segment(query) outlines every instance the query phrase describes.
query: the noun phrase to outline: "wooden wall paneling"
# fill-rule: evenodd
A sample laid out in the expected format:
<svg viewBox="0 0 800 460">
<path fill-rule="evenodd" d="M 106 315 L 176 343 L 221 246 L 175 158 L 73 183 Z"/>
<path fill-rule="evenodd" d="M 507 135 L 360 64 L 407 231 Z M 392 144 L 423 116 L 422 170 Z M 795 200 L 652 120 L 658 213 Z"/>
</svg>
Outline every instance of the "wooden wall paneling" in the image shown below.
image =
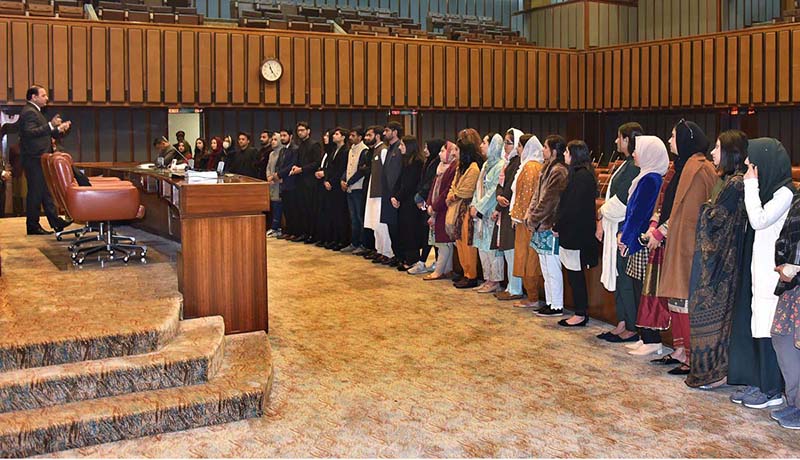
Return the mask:
<svg viewBox="0 0 800 460">
<path fill-rule="evenodd" d="M 534 110 L 537 106 L 537 99 L 538 93 L 537 86 L 538 80 L 537 57 L 537 52 L 529 49 L 527 52 L 526 92 L 527 98 L 527 110 Z M 488 80 L 486 77 L 484 80 Z"/>
<path fill-rule="evenodd" d="M 702 105 L 702 92 L 704 72 L 703 71 L 703 60 L 702 41 L 698 40 L 691 41 L 691 64 L 689 65 L 691 68 L 691 97 L 689 103 L 684 105 L 689 105 L 698 106 Z"/>
<path fill-rule="evenodd" d="M 566 110 L 569 108 L 569 98 L 570 90 L 569 86 L 572 78 L 561 78 L 559 75 L 558 82 L 559 92 L 557 109 Z M 566 75 L 571 75 L 569 64 L 568 54 L 564 53 L 558 53 L 558 68 L 562 73 L 566 72 Z"/>
<path fill-rule="evenodd" d="M 433 107 L 440 108 L 444 107 L 444 82 L 445 78 L 444 71 L 444 48 L 438 45 L 433 47 L 433 54 L 432 58 L 433 62 Z"/>
<path fill-rule="evenodd" d="M 777 40 L 777 36 L 775 32 L 769 32 L 765 34 L 764 45 L 764 67 L 765 71 L 764 76 L 764 102 L 769 103 L 774 103 L 777 99 L 777 90 L 776 83 L 777 73 L 772 70 L 777 68 L 776 63 L 777 48 L 776 44 Z"/>
<path fill-rule="evenodd" d="M 585 108 L 589 110 L 597 108 L 599 105 L 595 103 L 595 81 L 597 78 L 597 72 L 595 72 L 595 52 L 590 52 L 584 55 L 586 60 L 586 73 L 587 77 L 586 86 L 586 103 Z M 545 52 L 539 52 L 540 56 Z"/>
<path fill-rule="evenodd" d="M 247 77 L 250 72 L 260 72 L 260 69 L 250 67 L 240 68 L 243 64 L 246 65 L 245 37 L 241 34 L 236 33 L 231 35 L 230 40 L 230 72 L 231 102 L 235 104 L 242 104 L 245 100 L 245 90 Z"/>
<path fill-rule="evenodd" d="M 577 63 L 578 75 L 577 87 L 578 97 L 577 108 L 581 110 L 585 110 L 587 106 L 586 97 L 587 82 L 586 63 L 586 54 L 579 54 L 577 57 L 578 65 Z"/>
<path fill-rule="evenodd" d="M 293 87 L 293 103 L 296 105 L 307 105 L 307 38 L 301 37 L 293 38 L 293 65 L 294 71 L 292 74 L 294 78 Z"/>
<path fill-rule="evenodd" d="M 143 33 L 141 29 L 135 29 L 127 28 L 128 76 L 128 98 L 130 103 L 139 103 L 144 101 L 145 67 L 145 58 Z M 208 55 L 207 65 L 210 69 L 210 46 L 204 49 Z M 202 82 L 202 72 L 199 76 Z M 210 88 L 210 81 L 208 85 L 205 87 Z M 200 102 L 210 102 L 210 98 L 206 101 Z M 73 99 L 75 93 L 73 88 Z M 209 34 L 204 35 L 209 36 Z"/>
<path fill-rule="evenodd" d="M 109 71 L 109 102 L 121 103 L 125 102 L 126 66 L 125 34 L 124 29 L 113 27 L 109 29 L 108 36 L 109 43 L 108 47 Z"/>
<path fill-rule="evenodd" d="M 149 29 L 145 31 L 146 49 L 145 59 L 146 67 L 146 101 L 152 103 L 157 103 L 162 102 L 162 61 L 160 58 L 162 50 L 161 47 L 161 35 L 160 30 L 154 29 Z M 224 47 L 225 56 L 227 56 L 227 46 Z M 227 37 L 227 34 L 217 34 L 223 37 Z M 225 69 L 227 74 L 227 59 L 225 59 L 226 64 Z M 225 93 L 227 97 L 227 87 Z"/>
<path fill-rule="evenodd" d="M 597 23 L 597 19 L 599 15 L 599 5 L 594 2 L 590 2 L 588 6 L 589 6 L 589 14 L 588 18 L 589 24 L 589 46 L 594 47 L 601 46 L 600 41 L 600 31 Z"/>
<path fill-rule="evenodd" d="M 554 110 L 558 108 L 558 78 L 547 78 L 548 96 L 548 109 Z M 549 53 L 547 69 L 558 69 L 558 55 L 555 53 Z"/>
<path fill-rule="evenodd" d="M 469 62 L 469 48 L 460 45 L 457 50 L 457 60 L 459 69 L 469 69 L 469 71 L 462 71 L 458 72 L 457 83 L 458 98 L 457 99 L 457 106 L 460 107 L 465 108 L 470 106 L 470 94 L 471 90 L 470 85 L 470 75 L 475 73 L 475 69 L 479 69 L 481 67 L 472 67 Z"/>
<path fill-rule="evenodd" d="M 604 69 L 604 53 L 599 51 L 594 53 L 595 67 L 595 77 L 594 81 L 595 87 L 594 93 L 595 97 L 594 102 L 594 107 L 599 110 L 603 108 L 606 102 L 606 99 L 604 79 L 605 74 Z M 610 96 L 608 99 L 610 103 Z"/>
<path fill-rule="evenodd" d="M 606 11 L 605 15 L 608 26 L 607 43 L 610 45 L 615 45 L 620 43 L 620 31 L 622 28 L 622 18 L 620 14 L 621 6 L 612 4 L 601 5 Z M 602 24 L 603 15 L 601 15 L 601 22 Z"/>
<path fill-rule="evenodd" d="M 621 96 L 619 72 L 622 69 L 621 64 L 621 50 L 617 49 L 612 52 L 605 52 L 605 74 L 606 86 L 610 87 L 611 95 L 610 101 L 612 107 L 617 109 L 621 107 Z"/>
<path fill-rule="evenodd" d="M 692 66 L 692 46 L 693 42 L 686 41 L 681 43 L 680 54 L 681 80 L 681 86 L 680 105 L 685 107 L 691 105 L 692 81 L 696 71 Z"/>
<path fill-rule="evenodd" d="M 298 71 L 295 67 L 295 63 L 292 58 L 292 39 L 289 37 L 282 36 L 278 38 L 278 57 L 282 64 L 284 77 L 278 80 L 278 102 L 282 105 L 288 105 L 292 104 L 292 84 L 293 82 L 292 75 Z"/>
<path fill-rule="evenodd" d="M 494 63 L 494 69 L 503 69 L 503 73 L 498 72 L 493 79 L 493 107 L 497 109 L 503 108 L 504 86 L 507 70 L 508 70 L 504 60 L 504 52 L 500 49 L 493 49 Z"/>
<path fill-rule="evenodd" d="M 380 65 L 374 62 L 367 60 L 366 65 L 367 93 L 367 104 L 370 106 L 377 106 L 380 102 Z M 377 42 L 371 41 L 367 43 L 367 56 L 378 56 L 379 48 L 379 43 Z"/>
<path fill-rule="evenodd" d="M 704 105 L 712 105 L 715 99 L 714 96 L 715 92 L 714 87 L 715 82 L 714 73 L 716 66 L 714 47 L 714 39 L 703 39 L 703 102 Z"/>
<path fill-rule="evenodd" d="M 394 51 L 392 71 L 394 75 L 394 82 L 393 86 L 394 92 L 394 97 L 391 105 L 394 107 L 407 107 L 406 96 L 406 84 L 409 77 L 406 60 L 406 43 L 394 43 Z"/>
<path fill-rule="evenodd" d="M 506 71 L 504 81 L 505 92 L 504 103 L 504 108 L 513 108 L 515 104 L 516 72 L 517 74 L 515 51 L 506 49 L 504 59 Z"/>
<path fill-rule="evenodd" d="M 548 107 L 548 99 L 549 95 L 548 90 L 548 76 L 547 71 L 548 67 L 547 54 L 545 51 L 537 51 L 537 108 L 540 109 L 544 109 Z"/>
<path fill-rule="evenodd" d="M 338 83 L 337 74 L 338 71 L 337 66 L 338 58 L 336 55 L 336 40 L 333 38 L 324 38 L 324 50 L 319 57 L 322 62 L 320 70 L 323 76 L 324 86 L 324 104 L 327 106 L 335 106 L 337 103 L 337 87 Z M 312 61 L 312 65 L 319 64 Z"/>
<path fill-rule="evenodd" d="M 653 39 L 658 40 L 664 38 L 663 27 L 664 16 L 663 7 L 663 0 L 655 0 L 653 7 L 654 14 L 653 15 L 654 24 L 653 33 Z"/>
<path fill-rule="evenodd" d="M 800 53 L 800 30 L 792 30 L 792 41 L 791 45 L 792 55 L 792 77 L 791 75 L 792 86 L 791 90 L 793 102 L 800 102 L 800 58 L 798 58 L 798 53 Z M 1 58 L 0 62 L 3 62 Z"/>
<path fill-rule="evenodd" d="M 393 76 L 392 72 L 396 71 L 399 69 L 388 68 L 385 66 L 381 66 L 381 92 L 380 97 L 381 105 L 388 107 L 392 105 L 393 96 L 392 92 Z M 393 62 L 392 51 L 392 44 L 388 42 L 381 42 L 381 52 L 380 54 L 382 62 Z"/>
<path fill-rule="evenodd" d="M 31 27 L 31 39 L 32 49 L 36 51 L 32 53 L 32 71 L 33 81 L 47 89 L 49 95 L 51 87 L 50 80 L 50 67 L 49 58 L 52 53 L 50 48 L 49 31 L 50 27 L 46 24 L 33 23 Z"/>
<path fill-rule="evenodd" d="M 654 45 L 649 48 L 651 53 L 650 60 L 650 73 L 649 77 L 651 81 L 650 89 L 651 91 L 650 98 L 652 107 L 658 107 L 663 105 L 659 97 L 660 82 L 663 76 L 662 76 L 659 68 L 661 61 L 661 49 L 658 45 Z"/>
<path fill-rule="evenodd" d="M 764 88 L 763 84 L 764 80 L 763 69 L 764 52 L 763 47 L 763 34 L 756 33 L 751 36 L 751 78 L 750 87 L 752 96 L 751 101 L 756 104 L 763 101 Z"/>
<path fill-rule="evenodd" d="M 353 105 L 359 107 L 366 105 L 365 96 L 365 77 L 367 61 L 365 59 L 365 46 L 363 40 L 353 40 L 352 47 L 352 70 L 353 82 L 352 93 Z"/>
<path fill-rule="evenodd" d="M 726 69 L 725 62 L 726 58 L 725 37 L 719 37 L 714 40 L 715 54 L 714 61 L 715 59 L 714 72 L 715 79 L 714 88 L 714 103 L 719 104 L 725 103 L 726 91 Z"/>
<path fill-rule="evenodd" d="M 69 101 L 69 62 L 67 49 L 62 48 L 68 44 L 68 27 L 61 25 L 53 25 L 52 30 L 52 44 L 58 44 L 61 49 L 59 52 L 53 53 L 52 60 L 53 73 L 52 90 L 49 99 L 55 103 Z M 7 72 L 0 71 L 0 100 L 7 100 Z M 7 64 L 7 46 L 0 46 L 0 63 L 4 68 Z M 6 24 L 0 22 L 0 36 L 3 42 L 7 43 Z"/>
<path fill-rule="evenodd" d="M 431 106 L 432 94 L 432 89 L 435 77 L 432 77 L 432 72 L 433 68 L 431 60 L 431 46 L 427 45 L 420 45 L 420 101 L 419 105 L 422 107 L 427 107 Z M 484 90 L 485 92 L 485 87 L 487 79 L 484 79 Z"/>
<path fill-rule="evenodd" d="M 10 43 L 8 29 L 8 23 L 4 21 L 0 21 L 0 38 L 5 45 L 0 45 L 0 70 L 0 100 L 8 100 L 9 74 L 12 66 L 9 60 L 8 49 L 8 44 Z M 65 35 L 60 42 L 67 44 L 66 35 L 67 29 L 64 27 L 60 27 Z M 65 62 L 67 58 L 66 52 L 59 53 Z M 67 78 L 57 79 L 57 85 L 59 80 L 66 84 Z M 69 97 L 65 90 L 63 98 L 64 101 Z M 58 70 L 59 67 L 54 63 L 55 70 Z M 66 71 L 61 74 L 65 76 L 69 73 Z M 57 100 L 63 100 L 59 95 Z"/>
<path fill-rule="evenodd" d="M 214 58 L 217 53 L 213 53 L 212 40 L 212 34 L 208 32 L 198 32 L 197 37 L 197 70 L 198 92 L 198 104 L 208 104 L 212 102 L 212 97 L 214 78 Z"/>
<path fill-rule="evenodd" d="M 13 98 L 20 101 L 24 101 L 27 89 L 30 84 L 29 61 L 29 54 L 27 51 L 29 48 L 28 23 L 21 21 L 14 21 L 11 25 L 11 50 L 25 50 L 25 52 L 19 52 L 11 53 L 12 66 L 11 71 Z M 85 55 L 87 51 L 85 35 L 87 29 L 81 28 L 84 39 L 74 44 L 74 51 Z M 85 86 L 86 74 L 85 65 L 83 69 L 77 69 L 83 74 L 82 76 Z"/>
<path fill-rule="evenodd" d="M 339 66 L 338 73 L 339 80 L 338 89 L 340 106 L 348 106 L 352 104 L 351 89 L 352 80 L 351 73 L 352 66 L 351 45 L 351 41 L 342 39 L 338 41 L 338 57 L 337 61 Z"/>
<path fill-rule="evenodd" d="M 419 88 L 421 80 L 420 76 L 419 55 L 419 45 L 415 44 L 411 44 L 407 46 L 407 99 L 406 106 L 410 108 L 415 108 L 419 107 Z M 476 108 L 479 104 L 479 85 L 474 85 L 471 96 L 475 103 Z"/>
<path fill-rule="evenodd" d="M 261 39 L 260 35 L 250 34 L 246 35 L 247 63 L 246 82 L 245 93 L 247 104 L 259 105 L 262 99 L 261 90 L 263 78 L 261 76 L 261 64 L 262 60 Z M 182 74 L 182 80 L 186 80 L 188 75 Z M 189 79 L 192 79 L 190 75 Z"/>
<path fill-rule="evenodd" d="M 681 43 L 671 43 L 670 50 L 669 63 L 670 75 L 670 95 L 669 104 L 675 107 L 680 106 L 682 74 L 688 74 L 690 68 L 681 68 Z"/>
<path fill-rule="evenodd" d="M 739 54 L 738 61 L 739 65 L 738 86 L 739 93 L 738 98 L 738 102 L 741 104 L 748 104 L 752 101 L 750 99 L 751 81 L 750 77 L 751 73 L 751 60 L 750 37 L 746 35 L 739 37 Z"/>
<path fill-rule="evenodd" d="M 778 49 L 779 53 L 778 58 L 778 98 L 779 102 L 789 102 L 790 98 L 790 57 L 791 35 L 789 30 L 781 30 L 778 34 Z"/>
<path fill-rule="evenodd" d="M 617 77 L 620 81 L 619 87 L 620 91 L 620 106 L 623 108 L 631 108 L 631 76 L 637 73 L 632 66 L 631 57 L 632 52 L 631 48 L 625 48 L 621 50 L 621 55 L 619 59 L 619 63 L 614 65 L 618 73 Z"/>
<path fill-rule="evenodd" d="M 625 74 L 623 78 L 630 78 L 630 90 L 625 92 L 630 94 L 630 107 L 638 107 L 641 100 L 640 82 L 642 79 L 640 58 L 642 51 L 642 47 L 632 47 L 630 50 L 631 57 L 630 64 L 630 72 L 623 70 Z"/>
<path fill-rule="evenodd" d="M 650 86 L 652 82 L 650 76 L 651 72 L 650 61 L 650 56 L 651 50 L 649 46 L 645 46 L 638 48 L 641 56 L 640 71 L 639 78 L 637 79 L 641 90 L 638 92 L 640 101 L 640 107 L 645 108 L 650 107 L 651 103 L 650 93 Z M 636 107 L 634 97 L 633 106 Z"/>
<path fill-rule="evenodd" d="M 726 73 L 725 77 L 726 81 L 726 102 L 729 104 L 737 104 L 738 88 L 737 78 L 738 74 L 738 50 L 737 37 L 727 37 L 726 44 L 727 59 L 726 68 Z"/>
<path fill-rule="evenodd" d="M 527 52 L 523 50 L 516 50 L 516 69 L 515 76 L 516 80 L 515 87 L 515 94 L 516 98 L 515 109 L 526 109 L 526 103 L 527 78 L 529 78 L 527 72 Z M 479 66 L 475 67 L 469 67 L 472 68 L 482 68 Z"/>
<path fill-rule="evenodd" d="M 179 66 L 176 62 L 179 56 L 179 46 L 178 33 L 174 30 L 165 30 L 163 33 L 163 47 L 161 55 L 164 75 L 163 89 L 164 91 L 164 102 L 169 104 L 178 103 L 178 84 L 179 80 L 178 76 Z M 244 57 L 243 49 L 237 54 L 233 55 Z M 234 100 L 234 102 L 239 103 L 243 102 L 243 97 L 242 100 Z M 234 72 L 233 74 L 241 76 L 241 72 Z"/>
<path fill-rule="evenodd" d="M 229 71 L 229 34 L 225 33 L 215 33 L 213 37 L 214 61 L 213 59 L 212 74 L 213 102 L 225 104 L 229 102 L 229 83 L 228 79 Z"/>
<path fill-rule="evenodd" d="M 278 58 L 277 47 L 277 40 L 275 36 L 267 35 L 262 37 L 262 49 L 261 62 L 269 58 Z M 270 105 L 278 104 L 278 93 L 279 83 L 271 83 L 263 82 L 263 92 L 264 90 L 263 103 Z M 286 63 L 283 63 L 285 68 Z"/>
<path fill-rule="evenodd" d="M 198 75 L 197 60 L 197 52 L 195 44 L 196 36 L 196 32 L 185 30 L 180 32 L 180 102 L 184 104 L 192 104 L 196 103 L 196 88 Z M 248 59 L 248 68 L 259 68 L 259 64 L 253 64 L 252 55 Z M 257 95 L 255 99 L 248 97 L 248 103 L 258 104 L 261 98 Z M 258 49 L 258 37 L 252 35 L 249 40 L 256 39 L 256 49 Z M 248 87 L 248 94 L 250 90 Z"/>
<path fill-rule="evenodd" d="M 579 68 L 578 61 L 579 55 L 574 53 L 569 55 L 569 74 L 571 77 L 569 80 L 569 103 L 568 108 L 571 110 L 577 110 L 579 106 L 579 97 L 578 93 L 581 80 L 581 74 Z M 518 74 L 522 74 L 522 72 L 518 72 Z"/>
<path fill-rule="evenodd" d="M 660 69 L 660 80 L 661 84 L 660 89 L 660 97 L 659 101 L 661 107 L 665 107 L 669 106 L 670 99 L 669 98 L 670 82 L 669 78 L 670 58 L 670 44 L 663 44 L 660 48 L 660 54 L 661 60 Z"/>
<path fill-rule="evenodd" d="M 309 50 L 309 104 L 313 106 L 321 106 L 323 103 L 323 80 L 326 87 L 327 86 L 327 78 L 323 77 L 324 72 L 323 51 L 323 42 L 321 38 L 315 37 L 310 37 L 308 42 Z M 324 104 L 328 104 L 327 97 L 333 98 L 335 104 L 335 91 L 332 91 L 330 97 L 326 88 L 325 93 L 326 100 Z"/>
<path fill-rule="evenodd" d="M 482 80 L 490 79 L 482 72 L 470 71 L 470 94 L 469 107 L 476 109 L 481 107 L 481 102 Z M 481 50 L 477 48 L 471 48 L 469 51 L 469 69 L 483 69 L 481 61 Z M 528 77 L 532 74 L 526 74 Z"/>
</svg>

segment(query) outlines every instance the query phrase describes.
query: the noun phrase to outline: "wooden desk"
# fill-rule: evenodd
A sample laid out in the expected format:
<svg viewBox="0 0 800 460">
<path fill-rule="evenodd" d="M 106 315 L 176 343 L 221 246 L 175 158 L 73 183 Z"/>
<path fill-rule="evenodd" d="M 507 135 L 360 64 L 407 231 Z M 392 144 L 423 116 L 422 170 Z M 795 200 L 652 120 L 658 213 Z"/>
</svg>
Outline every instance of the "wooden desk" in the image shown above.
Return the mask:
<svg viewBox="0 0 800 460">
<path fill-rule="evenodd" d="M 223 316 L 227 334 L 268 329 L 266 238 L 266 220 L 263 212 L 269 210 L 269 188 L 266 182 L 238 175 L 225 176 L 210 182 L 191 182 L 163 171 L 139 169 L 132 163 L 84 163 L 76 165 L 91 175 L 117 176 L 136 185 L 141 190 L 141 200 L 146 209 L 144 218 L 132 225 L 181 243 L 178 259 L 178 286 L 184 297 L 183 313 L 185 318 L 219 315 Z"/>
</svg>

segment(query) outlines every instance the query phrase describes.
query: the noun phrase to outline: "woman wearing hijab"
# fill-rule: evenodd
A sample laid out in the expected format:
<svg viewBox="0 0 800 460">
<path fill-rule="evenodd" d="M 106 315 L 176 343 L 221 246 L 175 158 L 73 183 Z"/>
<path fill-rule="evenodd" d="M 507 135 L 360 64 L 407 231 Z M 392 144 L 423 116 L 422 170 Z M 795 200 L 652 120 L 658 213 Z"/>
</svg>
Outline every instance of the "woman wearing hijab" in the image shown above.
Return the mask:
<svg viewBox="0 0 800 460">
<path fill-rule="evenodd" d="M 470 208 L 470 215 L 474 221 L 475 228 L 473 246 L 478 249 L 485 282 L 476 288 L 478 293 L 491 293 L 501 290 L 500 284 L 504 277 L 504 261 L 502 255 L 490 248 L 494 225 L 491 215 L 497 205 L 496 191 L 500 176 L 505 164 L 502 158 L 503 146 L 503 138 L 494 132 L 485 136 L 481 145 L 481 155 L 487 159 L 481 169 Z"/>
<path fill-rule="evenodd" d="M 771 340 L 771 333 L 778 297 L 774 294 L 780 275 L 775 270 L 774 258 L 776 243 L 782 229 L 794 196 L 794 190 L 791 179 L 791 162 L 785 149 L 779 141 L 769 138 L 761 138 L 748 141 L 748 158 L 744 161 L 748 168 L 744 176 L 744 199 L 749 223 L 754 230 L 750 267 L 751 302 L 749 312 L 744 309 L 746 303 L 736 303 L 730 346 L 728 384 L 744 384 L 748 386 L 731 396 L 731 401 L 752 408 L 763 408 L 783 404 L 781 375 L 776 355 Z M 746 333 L 748 324 L 750 335 L 749 341 Z"/>
<path fill-rule="evenodd" d="M 669 156 L 662 140 L 654 136 L 641 135 L 636 137 L 635 149 L 631 155 L 639 172 L 633 179 L 626 193 L 628 197 L 625 216 L 619 227 L 617 238 L 619 253 L 626 262 L 626 266 L 621 268 L 631 281 L 634 304 L 634 311 L 638 310 L 644 283 L 644 274 L 641 269 L 645 265 L 640 261 L 648 259 L 648 249 L 641 237 L 648 229 L 664 178 L 669 166 Z M 642 328 L 640 336 L 643 343 L 660 345 L 661 337 L 657 330 Z"/>
<path fill-rule="evenodd" d="M 432 244 L 438 249 L 438 253 L 434 271 L 422 278 L 426 281 L 442 279 L 449 279 L 452 273 L 453 238 L 446 232 L 446 215 L 448 210 L 447 197 L 458 168 L 458 150 L 455 144 L 448 141 L 440 150 L 439 155 L 440 161 L 436 170 L 436 176 L 427 198 L 428 206 L 427 211 L 429 215 L 428 224 L 432 231 Z"/>
<path fill-rule="evenodd" d="M 406 271 L 421 264 L 424 269 L 424 264 L 419 261 L 421 251 L 427 237 L 427 228 L 425 224 L 425 213 L 417 207 L 414 199 L 422 174 L 424 160 L 418 146 L 416 138 L 412 136 L 404 136 L 401 140 L 399 147 L 402 158 L 402 170 L 390 200 L 393 207 L 398 208 L 398 223 L 400 240 L 397 246 L 402 249 L 397 256 L 400 262 L 396 269 L 400 271 Z"/>
<path fill-rule="evenodd" d="M 211 139 L 207 154 L 201 157 L 199 165 L 198 164 L 199 169 L 212 170 L 212 171 L 217 169 L 217 165 L 223 154 L 223 140 L 218 136 Z"/>
<path fill-rule="evenodd" d="M 538 185 L 531 200 L 525 223 L 532 233 L 531 245 L 535 248 L 539 256 L 540 266 L 543 276 L 547 304 L 535 313 L 539 316 L 563 316 L 563 280 L 559 255 L 558 236 L 554 231 L 554 227 L 558 219 L 558 210 L 562 193 L 567 186 L 569 173 L 568 169 L 564 162 L 564 155 L 566 148 L 566 141 L 560 135 L 550 135 L 545 140 L 543 148 L 544 162 Z"/>
<path fill-rule="evenodd" d="M 539 289 L 543 282 L 538 254 L 530 245 L 531 233 L 524 223 L 534 190 L 538 188 L 540 174 L 544 160 L 542 144 L 536 136 L 532 136 L 525 144 L 521 157 L 521 166 L 512 184 L 513 191 L 510 214 L 515 231 L 513 275 L 520 278 L 528 296 L 513 305 L 514 307 L 523 308 L 537 308 L 542 306 L 539 297 Z"/>
<path fill-rule="evenodd" d="M 508 283 L 505 290 L 495 293 L 495 297 L 500 301 L 522 299 L 522 280 L 518 277 L 513 275 L 514 259 L 514 242 L 515 236 L 510 215 L 510 205 L 513 194 L 513 180 L 519 169 L 521 162 L 520 154 L 523 150 L 519 143 L 524 133 L 516 128 L 511 128 L 506 133 L 504 139 L 504 154 L 505 166 L 499 180 L 496 193 L 498 203 L 492 215 L 492 220 L 496 223 L 493 230 L 492 243 L 490 248 L 502 252 L 506 262 Z"/>
<path fill-rule="evenodd" d="M 696 227 L 701 205 L 708 200 L 718 179 L 713 164 L 706 156 L 709 144 L 706 136 L 697 124 L 682 119 L 674 127 L 669 141 L 670 149 L 677 157 L 674 162 L 675 174 L 667 188 L 660 218 L 662 228 L 652 229 L 649 244 L 650 249 L 655 249 L 666 236 L 666 242 L 662 270 L 656 296 L 666 298 L 670 313 L 674 352 L 665 360 L 676 360 L 682 364 L 668 372 L 673 375 L 689 375 L 690 330 L 688 312 L 689 282 L 696 239 Z M 660 344 L 644 344 L 633 350 L 632 354 L 645 355 L 655 352 L 660 353 L 662 348 Z"/>
<path fill-rule="evenodd" d="M 739 130 L 729 130 L 720 134 L 712 151 L 712 159 L 721 180 L 717 184 L 708 203 L 702 205 L 697 227 L 697 237 L 690 284 L 689 313 L 691 335 L 690 372 L 685 382 L 690 387 L 709 389 L 724 384 L 728 369 L 728 349 L 736 294 L 741 288 L 742 256 L 748 224 L 744 200 L 744 175 L 748 144 L 747 136 Z"/>
<path fill-rule="evenodd" d="M 616 314 L 618 323 L 614 329 L 600 334 L 597 337 L 610 342 L 635 342 L 639 339 L 636 326 L 638 297 L 634 294 L 633 281 L 626 273 L 627 257 L 622 257 L 619 252 L 617 242 L 619 227 L 624 222 L 629 196 L 630 185 L 640 171 L 632 155 L 635 150 L 637 136 L 643 135 L 643 129 L 639 123 L 629 122 L 618 127 L 618 135 L 615 143 L 617 152 L 624 160 L 613 172 L 607 188 L 604 202 L 598 212 L 598 219 L 596 225 L 596 238 L 602 242 L 603 248 L 601 282 L 607 290 L 614 292 Z"/>
<path fill-rule="evenodd" d="M 800 194 L 796 194 L 775 246 L 775 271 L 781 276 L 775 294 L 780 296 L 777 305 L 771 331 L 772 342 L 785 383 L 786 407 L 772 411 L 771 415 L 783 428 L 800 429 L 800 293 L 798 275 L 800 271 Z"/>
<path fill-rule="evenodd" d="M 422 176 L 414 200 L 418 208 L 427 215 L 427 209 L 430 203 L 426 201 L 432 187 L 437 174 L 437 168 L 440 162 L 439 154 L 446 141 L 439 139 L 433 139 L 426 142 L 424 146 L 423 152 L 426 159 L 423 168 Z M 435 267 L 435 263 L 429 267 L 425 265 L 429 256 L 432 246 L 428 244 L 426 238 L 426 242 L 422 250 L 420 258 L 421 266 L 419 265 L 408 270 L 408 273 L 414 275 L 429 273 L 433 271 Z"/>
<path fill-rule="evenodd" d="M 455 287 L 459 289 L 472 288 L 477 286 L 477 265 L 478 257 L 476 248 L 470 245 L 473 237 L 474 225 L 468 211 L 477 183 L 480 172 L 480 156 L 474 144 L 465 139 L 457 141 L 456 145 L 459 152 L 459 162 L 457 174 L 453 181 L 447 198 L 448 208 L 448 214 L 446 224 L 448 233 L 454 238 L 459 260 L 464 272 L 464 278 L 454 283 Z"/>
<path fill-rule="evenodd" d="M 599 193 L 588 146 L 582 140 L 574 140 L 568 143 L 565 153 L 565 163 L 569 169 L 568 182 L 561 196 L 557 220 L 553 230 L 559 235 L 559 257 L 567 272 L 567 278 L 573 294 L 574 308 L 574 315 L 557 323 L 564 327 L 584 327 L 588 322 L 588 294 L 584 270 L 598 265 L 599 244 L 594 235 L 594 226 L 596 214 L 596 200 Z"/>
</svg>

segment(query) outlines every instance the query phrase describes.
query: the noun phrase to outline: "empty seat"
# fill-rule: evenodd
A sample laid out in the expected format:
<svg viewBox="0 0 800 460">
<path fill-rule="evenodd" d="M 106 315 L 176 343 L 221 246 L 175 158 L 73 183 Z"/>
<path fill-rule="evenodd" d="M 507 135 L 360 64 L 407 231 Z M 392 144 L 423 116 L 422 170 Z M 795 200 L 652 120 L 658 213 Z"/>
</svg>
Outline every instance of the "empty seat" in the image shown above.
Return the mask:
<svg viewBox="0 0 800 460">
<path fill-rule="evenodd" d="M 339 15 L 339 13 L 337 9 L 333 8 L 329 8 L 321 7 L 320 10 L 320 16 L 325 18 L 332 19 L 336 19 Z"/>
<path fill-rule="evenodd" d="M 28 14 L 31 16 L 48 16 L 50 17 L 54 16 L 54 8 L 52 4 L 28 3 Z"/>
<path fill-rule="evenodd" d="M 390 31 L 388 27 L 376 26 L 372 26 L 372 31 L 382 35 L 389 35 Z"/>
<path fill-rule="evenodd" d="M 176 16 L 172 13 L 152 13 L 152 22 L 157 23 L 165 23 L 170 24 L 170 23 L 174 24 L 176 21 Z"/>
<path fill-rule="evenodd" d="M 202 15 L 192 14 L 178 14 L 177 17 L 177 24 L 194 25 L 202 25 L 204 17 Z"/>
<path fill-rule="evenodd" d="M 176 14 L 195 15 L 197 14 L 197 11 L 195 7 L 176 7 L 175 6 L 174 11 Z"/>
<path fill-rule="evenodd" d="M 268 26 L 270 29 L 283 30 L 288 30 L 289 26 L 289 25 L 288 21 L 271 19 L 266 22 L 268 22 Z"/>
<path fill-rule="evenodd" d="M 334 31 L 333 25 L 328 23 L 311 23 L 311 31 L 318 32 L 326 32 L 330 33 Z"/>
<path fill-rule="evenodd" d="M 149 12 L 149 8 L 147 5 L 134 3 L 125 3 L 124 5 L 123 3 L 123 8 L 129 11 Z"/>
<path fill-rule="evenodd" d="M 79 6 L 72 6 L 57 4 L 57 11 L 58 17 L 69 18 L 84 19 L 84 9 Z"/>
<path fill-rule="evenodd" d="M 24 3 L 16 1 L 0 1 L 0 14 L 7 15 L 25 15 L 25 7 Z"/>
<path fill-rule="evenodd" d="M 281 4 L 280 7 L 281 12 L 285 14 L 286 15 L 299 15 L 299 8 L 297 5 L 291 4 Z"/>
<path fill-rule="evenodd" d="M 173 9 L 172 7 L 168 6 L 149 6 L 149 11 L 153 13 L 169 13 L 174 14 Z"/>
<path fill-rule="evenodd" d="M 124 10 L 118 9 L 102 8 L 99 12 L 99 16 L 101 20 L 116 21 L 126 21 L 126 13 Z"/>
<path fill-rule="evenodd" d="M 245 10 L 240 12 L 240 18 L 255 19 L 260 19 L 264 17 L 262 12 L 258 11 L 250 10 Z"/>
<path fill-rule="evenodd" d="M 288 28 L 291 30 L 306 31 L 310 31 L 311 29 L 311 24 L 307 22 L 303 21 L 290 21 L 289 24 Z"/>
<path fill-rule="evenodd" d="M 132 11 L 130 9 L 127 13 L 127 20 L 133 22 L 151 22 L 151 14 L 147 11 Z"/>
<path fill-rule="evenodd" d="M 268 28 L 269 21 L 265 20 L 251 19 L 242 19 L 239 24 L 241 27 L 260 28 Z"/>
</svg>

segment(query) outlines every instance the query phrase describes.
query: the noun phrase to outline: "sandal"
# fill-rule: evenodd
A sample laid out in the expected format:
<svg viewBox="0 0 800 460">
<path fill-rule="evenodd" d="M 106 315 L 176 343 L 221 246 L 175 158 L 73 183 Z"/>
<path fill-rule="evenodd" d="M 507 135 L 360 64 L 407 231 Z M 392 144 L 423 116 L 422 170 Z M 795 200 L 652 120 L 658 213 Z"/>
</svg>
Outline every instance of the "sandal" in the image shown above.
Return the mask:
<svg viewBox="0 0 800 460">
<path fill-rule="evenodd" d="M 660 365 L 668 365 L 683 364 L 678 360 L 673 358 L 671 354 L 670 354 L 658 359 L 654 359 L 650 361 L 650 363 Z"/>
</svg>

